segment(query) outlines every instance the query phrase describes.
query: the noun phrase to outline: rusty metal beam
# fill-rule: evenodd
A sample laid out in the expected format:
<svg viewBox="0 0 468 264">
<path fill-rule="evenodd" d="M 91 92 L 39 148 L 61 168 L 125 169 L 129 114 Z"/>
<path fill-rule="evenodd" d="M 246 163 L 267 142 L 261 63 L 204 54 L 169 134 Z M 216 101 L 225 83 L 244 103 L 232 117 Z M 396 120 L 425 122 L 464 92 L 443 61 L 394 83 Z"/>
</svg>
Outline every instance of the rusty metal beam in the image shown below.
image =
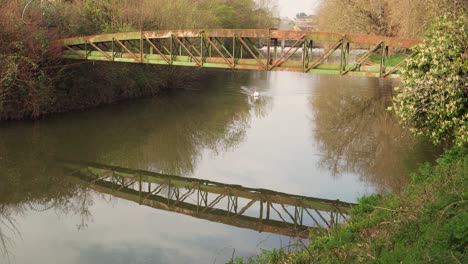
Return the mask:
<svg viewBox="0 0 468 264">
<path fill-rule="evenodd" d="M 151 41 L 145 34 L 144 36 L 146 40 L 155 51 L 156 49 L 156 52 L 168 63 L 166 64 L 171 64 L 171 62 L 169 58 L 167 58 L 165 54 L 163 54 L 161 50 L 152 42 Z"/>
<path fill-rule="evenodd" d="M 110 61 L 112 61 L 112 57 L 107 54 L 107 53 L 102 50 L 96 45 L 93 42 L 89 41 L 88 40 L 88 44 L 89 44 L 95 48 L 95 49 L 101 53 Z"/>
<path fill-rule="evenodd" d="M 222 194 L 220 195 L 216 198 L 206 207 L 200 212 L 204 213 L 207 210 L 213 208 L 216 204 L 220 202 L 220 200 L 226 196 L 227 195 Z"/>
<path fill-rule="evenodd" d="M 414 52 L 409 56 L 405 58 L 405 59 L 400 62 L 389 71 L 385 73 L 382 77 L 385 78 L 389 76 L 391 74 L 397 70 L 403 65 L 406 63 L 407 63 L 408 59 L 412 58 L 413 57 L 418 53 Z"/>
<path fill-rule="evenodd" d="M 238 70 L 256 70 L 306 72 L 310 73 L 378 77 L 382 78 L 399 76 L 395 72 L 403 63 L 399 64 L 388 72 L 386 63 L 389 47 L 404 48 L 411 48 L 420 43 L 420 40 L 402 39 L 354 34 L 343 34 L 323 32 L 264 30 L 224 29 L 220 30 L 171 30 L 136 32 L 109 34 L 65 39 L 53 44 L 53 46 L 63 45 L 62 58 L 99 61 L 111 61 L 131 63 L 140 63 L 181 66 L 192 66 Z M 364 66 L 357 64 L 348 67 L 349 53 L 350 44 L 377 46 L 382 47 L 381 63 Z M 316 40 L 320 43 L 327 42 L 335 43 L 313 62 L 312 55 L 312 47 Z M 293 40 L 294 44 L 278 59 L 277 52 L 278 39 L 283 42 Z M 339 64 L 323 64 L 341 45 L 341 56 Z M 261 41 L 266 40 L 267 52 L 263 53 L 255 44 L 255 39 Z M 304 50 L 301 61 L 293 57 L 302 46 Z M 150 46 L 149 54 L 145 54 L 145 40 Z M 232 41 L 232 50 L 224 45 L 227 41 Z M 120 46 L 119 53 L 115 51 L 115 43 Z M 272 43 L 274 50 L 272 55 L 270 50 Z M 246 53 L 250 55 L 245 59 Z"/>
<path fill-rule="evenodd" d="M 199 57 L 202 57 L 201 53 L 198 50 L 189 39 L 189 38 L 186 37 L 184 38 L 193 50 L 197 53 Z"/>
<path fill-rule="evenodd" d="M 198 37 L 201 31 L 205 32 L 209 37 L 231 38 L 235 35 L 241 35 L 250 38 L 275 39 L 296 40 L 305 34 L 307 40 L 312 40 L 330 42 L 335 42 L 344 37 L 354 44 L 372 45 L 376 45 L 381 42 L 385 42 L 389 47 L 407 48 L 411 48 L 422 43 L 422 40 L 412 39 L 406 39 L 358 34 L 346 34 L 326 32 L 302 31 L 269 30 L 259 29 L 218 29 L 202 30 L 199 29 L 195 30 L 172 30 L 146 31 L 142 32 L 151 39 L 166 39 L 173 35 L 180 37 Z M 141 32 L 130 32 L 125 33 L 105 34 L 86 37 L 71 38 L 60 40 L 59 43 L 67 45 L 75 45 L 79 43 L 83 43 L 87 40 L 94 42 L 111 42 L 113 37 L 121 40 L 132 40 L 139 39 Z"/>
<path fill-rule="evenodd" d="M 270 204 L 270 206 L 277 214 L 283 222 L 288 223 L 282 216 L 278 210 L 272 205 L 274 204 Z"/>
<path fill-rule="evenodd" d="M 115 39 L 116 43 L 128 53 L 133 57 L 136 59 L 134 60 L 139 60 L 138 56 L 129 50 L 122 42 L 117 39 Z"/>
<path fill-rule="evenodd" d="M 356 67 L 360 67 L 361 64 L 365 61 L 374 53 L 383 45 L 383 42 L 380 43 L 372 49 L 371 49 L 365 54 L 353 65 L 344 71 L 343 70 L 342 75 L 344 75 L 351 71 L 353 71 Z"/>
<path fill-rule="evenodd" d="M 250 44 L 258 54 L 261 59 L 265 59 L 265 57 L 256 46 L 255 43 L 254 44 L 250 38 L 246 38 L 246 39 L 249 45 Z"/>
<path fill-rule="evenodd" d="M 222 48 L 229 56 L 233 58 L 233 56 L 230 52 L 218 38 L 214 38 L 215 40 Z"/>
<path fill-rule="evenodd" d="M 325 51 L 323 55 L 318 58 L 314 63 L 307 68 L 305 72 L 308 72 L 316 67 L 324 61 L 336 51 L 343 43 L 343 38 L 339 40 L 332 46 L 326 51 Z"/>
<path fill-rule="evenodd" d="M 129 186 L 137 182 L 137 180 L 131 180 L 129 183 L 121 185 L 117 191 L 121 190 L 121 189 Z"/>
<path fill-rule="evenodd" d="M 247 43 L 244 42 L 241 36 L 237 36 L 237 38 L 246 49 L 253 57 L 254 58 L 258 61 L 259 65 L 264 65 L 262 61 L 258 58 L 248 46 Z"/>
<path fill-rule="evenodd" d="M 288 51 L 281 56 L 274 64 L 269 70 L 271 70 L 278 66 L 285 61 L 286 61 L 297 52 L 298 48 L 295 47 L 304 39 L 302 38 L 298 40 L 288 49 Z M 293 48 L 296 48 L 296 49 L 295 52 L 294 52 L 290 54 L 290 53 Z M 283 61 L 284 57 L 286 59 Z"/>
<path fill-rule="evenodd" d="M 202 66 L 202 64 L 190 51 L 183 43 L 179 38 L 174 35 L 171 37 L 176 40 L 179 44 L 188 54 L 199 66 Z"/>
<path fill-rule="evenodd" d="M 156 195 L 160 193 L 164 187 L 168 186 L 169 183 L 165 184 L 167 183 L 163 183 L 161 184 L 156 188 L 152 191 L 148 192 L 147 196 L 145 197 L 143 201 L 147 199 L 148 197 L 152 195 Z"/>
<path fill-rule="evenodd" d="M 222 58 L 226 61 L 227 64 L 231 67 L 233 66 L 233 62 L 232 64 L 222 53 L 210 39 L 210 38 L 205 36 L 205 38 L 208 42 L 221 57 Z"/>
<path fill-rule="evenodd" d="M 314 218 L 316 217 L 312 217 L 314 216 L 309 212 L 307 208 L 304 208 L 304 209 L 306 212 L 314 222 L 317 226 L 317 227 L 321 227 L 321 224 Z"/>
<path fill-rule="evenodd" d="M 82 54 L 68 46 L 64 46 L 65 48 L 71 51 L 75 54 L 79 56 L 81 58 L 85 60 L 86 60 L 86 56 L 83 56 Z"/>
<path fill-rule="evenodd" d="M 241 209 L 241 211 L 240 211 L 235 215 L 237 216 L 241 215 L 256 202 L 258 201 L 256 200 L 251 200 L 248 204 Z"/>
</svg>

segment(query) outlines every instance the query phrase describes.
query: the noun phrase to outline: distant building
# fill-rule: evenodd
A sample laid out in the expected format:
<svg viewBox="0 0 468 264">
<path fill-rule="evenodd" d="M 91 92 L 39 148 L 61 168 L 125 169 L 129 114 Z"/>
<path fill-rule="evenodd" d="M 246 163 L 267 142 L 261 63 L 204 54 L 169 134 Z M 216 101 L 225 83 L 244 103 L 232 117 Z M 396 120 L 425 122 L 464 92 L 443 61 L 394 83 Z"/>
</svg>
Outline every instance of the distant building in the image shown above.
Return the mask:
<svg viewBox="0 0 468 264">
<path fill-rule="evenodd" d="M 276 27 L 280 30 L 294 30 L 294 21 L 286 17 L 282 17 L 280 20 L 280 24 Z"/>
<path fill-rule="evenodd" d="M 317 30 L 317 16 L 313 15 L 306 15 L 305 13 L 301 13 L 295 16 L 297 17 L 293 20 L 294 26 L 294 30 L 303 31 L 313 31 Z"/>
</svg>

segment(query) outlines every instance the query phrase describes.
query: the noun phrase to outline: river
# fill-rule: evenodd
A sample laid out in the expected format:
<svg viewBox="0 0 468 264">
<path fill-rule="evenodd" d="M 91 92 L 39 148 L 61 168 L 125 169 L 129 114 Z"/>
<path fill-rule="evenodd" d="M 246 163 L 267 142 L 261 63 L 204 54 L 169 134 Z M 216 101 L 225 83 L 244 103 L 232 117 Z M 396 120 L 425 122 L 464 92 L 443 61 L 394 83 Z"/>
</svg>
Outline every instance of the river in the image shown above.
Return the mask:
<svg viewBox="0 0 468 264">
<path fill-rule="evenodd" d="M 71 170 L 63 168 L 65 163 L 89 163 L 134 171 L 137 176 L 154 173 L 155 177 L 181 176 L 189 183 L 191 178 L 211 181 L 232 186 L 225 189 L 246 187 L 295 195 L 355 203 L 361 195 L 401 191 L 408 180 L 408 174 L 420 164 L 433 158 L 434 152 L 430 145 L 415 138 L 399 126 L 392 114 L 385 110 L 391 103 L 392 88 L 398 81 L 372 78 L 330 76 L 282 72 L 243 72 L 213 71 L 206 77 L 183 90 L 154 98 L 131 101 L 84 112 L 59 115 L 35 122 L 16 122 L 0 124 L 0 253 L 0 262 L 27 263 L 224 263 L 233 256 L 250 257 L 264 249 L 299 246 L 308 241 L 283 233 L 236 226 L 227 220 L 203 219 L 181 210 L 156 208 L 129 198 L 130 186 L 142 186 L 141 181 L 133 183 L 123 180 L 119 188 L 106 189 L 105 175 L 87 182 L 76 176 L 78 172 L 97 172 L 88 168 Z M 241 87 L 256 88 L 260 95 L 258 99 L 243 94 Z M 168 189 L 160 193 L 170 196 L 172 191 Z M 245 213 L 256 211 L 253 206 Z M 144 187 L 152 190 L 147 181 Z"/>
</svg>

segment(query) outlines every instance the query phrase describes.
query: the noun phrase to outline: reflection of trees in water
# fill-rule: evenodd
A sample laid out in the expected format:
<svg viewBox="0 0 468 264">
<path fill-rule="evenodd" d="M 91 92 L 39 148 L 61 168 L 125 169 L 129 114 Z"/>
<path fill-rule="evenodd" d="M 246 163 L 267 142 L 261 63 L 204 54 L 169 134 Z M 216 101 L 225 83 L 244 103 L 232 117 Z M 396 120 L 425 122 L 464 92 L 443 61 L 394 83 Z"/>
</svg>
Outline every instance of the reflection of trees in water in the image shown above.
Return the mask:
<svg viewBox="0 0 468 264">
<path fill-rule="evenodd" d="M 233 92 L 239 89 L 240 85 L 247 82 L 249 75 L 238 75 L 236 79 L 226 80 L 225 76 L 215 77 L 203 82 L 207 87 L 200 86 L 197 91 L 181 93 L 145 101 L 140 106 L 132 105 L 130 109 L 104 111 L 96 119 L 88 121 L 80 120 L 80 132 L 91 136 L 77 143 L 76 136 L 71 137 L 79 146 L 72 146 L 75 150 L 79 149 L 80 154 L 72 158 L 76 160 L 88 160 L 126 167 L 158 171 L 168 174 L 189 175 L 194 171 L 197 164 L 205 151 L 216 153 L 228 151 L 243 141 L 252 113 L 260 115 L 266 115 L 268 107 L 268 99 L 262 99 L 250 105 L 247 96 Z"/>
<path fill-rule="evenodd" d="M 252 106 L 254 114 L 257 118 L 263 118 L 265 117 L 270 113 L 273 108 L 273 98 L 267 95 L 266 95 L 256 98 L 251 97 L 247 97 L 247 101 L 248 100 L 250 105 Z"/>
<path fill-rule="evenodd" d="M 16 219 L 21 218 L 27 212 L 40 212 L 54 210 L 61 214 L 69 214 L 82 215 L 89 207 L 89 201 L 85 207 L 80 206 L 83 202 L 81 197 L 90 191 L 69 181 L 51 158 L 53 153 L 45 154 L 50 141 L 44 140 L 43 135 L 32 129 L 26 138 L 20 133 L 3 133 L 3 137 L 0 137 L 0 249 L 0 259 L 8 260 L 10 249 L 20 237 L 21 228 L 18 224 Z"/>
<path fill-rule="evenodd" d="M 55 119 L 45 120 L 38 123 L 14 123 L 0 129 L 0 223 L 0 242 L 5 248 L 15 239 L 12 235 L 19 234 L 14 218 L 27 211 L 57 210 L 60 214 L 71 214 L 80 216 L 79 229 L 86 228 L 88 222 L 92 221 L 90 209 L 97 194 L 72 182 L 64 175 L 56 162 L 56 158 L 105 162 L 123 167 L 147 169 L 173 174 L 187 175 L 193 172 L 198 160 L 204 151 L 223 152 L 232 148 L 244 140 L 253 106 L 258 113 L 266 114 L 262 107 L 269 105 L 263 101 L 251 106 L 245 96 L 226 92 L 224 85 L 230 85 L 235 89 L 249 80 L 249 74 L 241 74 L 231 81 L 223 77 L 210 79 L 206 84 L 209 88 L 200 87 L 199 91 L 173 95 L 113 107 L 83 114 L 70 115 Z M 11 230 L 15 230 L 10 236 L 6 232 Z"/>
<path fill-rule="evenodd" d="M 394 116 L 385 110 L 391 103 L 391 87 L 379 88 L 379 84 L 373 80 L 369 80 L 368 86 L 377 88 L 362 89 L 357 87 L 348 77 L 349 86 L 344 87 L 339 84 L 319 87 L 318 95 L 311 98 L 311 103 L 316 129 L 314 136 L 319 146 L 325 154 L 321 161 L 321 166 L 332 171 L 334 175 L 350 172 L 360 175 L 364 180 L 373 184 L 381 191 L 400 190 L 407 182 L 408 174 L 419 162 L 423 162 L 427 156 L 427 148 L 400 126 Z M 361 87 L 366 84 L 358 83 Z"/>
<path fill-rule="evenodd" d="M 202 81 L 199 85 L 195 86 L 198 90 L 124 104 L 83 114 L 70 115 L 62 118 L 43 121 L 36 125 L 28 124 L 9 127 L 4 131 L 0 131 L 0 135 L 4 140 L 4 145 L 13 164 L 4 168 L 15 170 L 28 164 L 25 159 L 42 161 L 46 158 L 62 158 L 80 160 L 95 161 L 132 168 L 150 169 L 170 174 L 189 175 L 193 170 L 204 151 L 223 152 L 235 147 L 245 138 L 245 131 L 248 126 L 252 112 L 261 116 L 266 115 L 270 105 L 268 98 L 262 98 L 253 104 L 249 104 L 247 96 L 232 92 L 239 90 L 241 85 L 249 84 L 250 74 L 238 74 L 234 76 L 221 74 Z M 42 171 L 38 168 L 30 171 Z M 41 167 L 41 161 L 36 164 Z"/>
<path fill-rule="evenodd" d="M 11 208 L 4 205 L 0 205 L 0 254 L 5 258 L 9 258 L 9 247 L 13 245 L 13 241 L 14 237 L 19 236 L 19 231 L 16 224 L 16 221 L 12 215 L 13 213 Z"/>
</svg>

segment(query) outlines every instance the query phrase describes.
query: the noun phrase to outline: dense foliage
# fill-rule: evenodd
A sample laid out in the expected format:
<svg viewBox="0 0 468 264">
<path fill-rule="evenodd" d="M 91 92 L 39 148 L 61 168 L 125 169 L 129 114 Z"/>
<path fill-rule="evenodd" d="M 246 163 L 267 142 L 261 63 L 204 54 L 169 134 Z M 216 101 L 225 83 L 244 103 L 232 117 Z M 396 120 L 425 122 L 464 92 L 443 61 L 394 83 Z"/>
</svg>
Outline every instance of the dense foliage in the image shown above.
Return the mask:
<svg viewBox="0 0 468 264">
<path fill-rule="evenodd" d="M 454 139 L 459 146 L 468 143 L 468 87 L 466 81 L 467 76 L 466 57 L 468 38 L 468 17 L 464 15 L 454 19 L 446 16 L 439 20 L 429 32 L 423 44 L 415 49 L 417 55 L 409 60 L 402 74 L 402 86 L 394 100 L 395 111 L 403 123 L 411 126 L 414 133 L 429 137 L 436 145 L 447 139 Z"/>
<path fill-rule="evenodd" d="M 466 0 L 358 0 L 328 0 L 323 1 L 317 13 L 319 30 L 324 31 L 330 31 L 392 36 L 415 38 L 422 38 L 424 34 L 434 17 L 440 16 L 448 12 L 463 13 L 463 9 L 468 4 Z"/>
</svg>

